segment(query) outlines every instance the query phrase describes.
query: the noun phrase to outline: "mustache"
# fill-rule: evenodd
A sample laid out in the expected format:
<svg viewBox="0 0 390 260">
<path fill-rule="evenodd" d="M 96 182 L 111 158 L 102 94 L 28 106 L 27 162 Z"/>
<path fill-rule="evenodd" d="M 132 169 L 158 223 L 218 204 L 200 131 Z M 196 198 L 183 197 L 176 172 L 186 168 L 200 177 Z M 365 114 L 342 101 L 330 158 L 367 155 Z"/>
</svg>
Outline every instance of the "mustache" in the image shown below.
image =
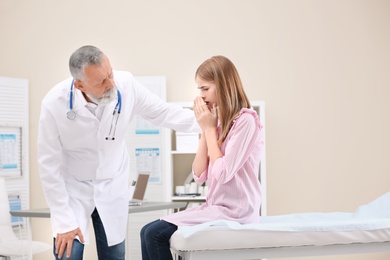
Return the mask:
<svg viewBox="0 0 390 260">
<path fill-rule="evenodd" d="M 116 91 L 116 88 L 113 88 L 109 90 L 103 94 L 102 98 L 109 98 L 113 93 L 114 95 L 114 91 Z"/>
</svg>

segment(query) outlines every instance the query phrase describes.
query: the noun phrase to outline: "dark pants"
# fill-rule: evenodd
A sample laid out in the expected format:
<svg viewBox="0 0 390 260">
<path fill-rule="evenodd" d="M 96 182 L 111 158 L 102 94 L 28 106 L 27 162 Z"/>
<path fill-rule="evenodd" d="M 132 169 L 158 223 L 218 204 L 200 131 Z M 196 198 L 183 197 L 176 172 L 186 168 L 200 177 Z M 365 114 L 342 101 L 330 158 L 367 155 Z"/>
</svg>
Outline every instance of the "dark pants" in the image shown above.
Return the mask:
<svg viewBox="0 0 390 260">
<path fill-rule="evenodd" d="M 140 233 L 141 239 L 142 260 L 169 260 L 173 259 L 170 249 L 170 239 L 173 233 L 177 230 L 177 226 L 168 222 L 161 220 L 156 220 L 146 225 L 142 228 Z"/>
<path fill-rule="evenodd" d="M 94 229 L 95 233 L 95 237 L 97 250 L 98 260 L 125 260 L 125 241 L 113 246 L 108 247 L 105 231 L 99 215 L 97 210 L 95 209 L 91 216 Z M 84 244 L 80 243 L 78 239 L 74 239 L 73 244 L 71 256 L 70 258 L 66 258 L 66 250 L 65 250 L 61 259 L 58 258 L 57 254 L 55 254 L 55 239 L 54 237 L 53 252 L 56 260 L 83 260 Z"/>
</svg>

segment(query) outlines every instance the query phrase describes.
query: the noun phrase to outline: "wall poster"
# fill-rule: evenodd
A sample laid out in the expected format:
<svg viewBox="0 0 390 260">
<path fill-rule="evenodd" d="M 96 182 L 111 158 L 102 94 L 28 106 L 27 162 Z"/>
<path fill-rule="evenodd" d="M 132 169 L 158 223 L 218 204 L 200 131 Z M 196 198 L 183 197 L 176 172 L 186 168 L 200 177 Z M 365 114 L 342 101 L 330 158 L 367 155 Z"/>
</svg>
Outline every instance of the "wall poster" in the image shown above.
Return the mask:
<svg viewBox="0 0 390 260">
<path fill-rule="evenodd" d="M 21 152 L 21 127 L 10 127 L 0 126 L 0 176 L 20 176 L 22 173 L 21 169 L 22 169 L 21 163 L 22 159 Z"/>
</svg>

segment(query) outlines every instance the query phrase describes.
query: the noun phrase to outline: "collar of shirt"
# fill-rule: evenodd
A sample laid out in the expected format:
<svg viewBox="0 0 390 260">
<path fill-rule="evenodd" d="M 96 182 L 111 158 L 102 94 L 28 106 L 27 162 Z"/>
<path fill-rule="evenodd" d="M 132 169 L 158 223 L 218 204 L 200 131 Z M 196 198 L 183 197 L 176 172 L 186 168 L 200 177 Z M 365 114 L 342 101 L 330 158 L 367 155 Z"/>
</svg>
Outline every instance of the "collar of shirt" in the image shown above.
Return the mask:
<svg viewBox="0 0 390 260">
<path fill-rule="evenodd" d="M 104 111 L 105 106 L 99 106 L 95 104 L 90 102 L 86 102 L 85 106 L 92 114 L 96 116 L 96 118 L 100 121 Z"/>
</svg>

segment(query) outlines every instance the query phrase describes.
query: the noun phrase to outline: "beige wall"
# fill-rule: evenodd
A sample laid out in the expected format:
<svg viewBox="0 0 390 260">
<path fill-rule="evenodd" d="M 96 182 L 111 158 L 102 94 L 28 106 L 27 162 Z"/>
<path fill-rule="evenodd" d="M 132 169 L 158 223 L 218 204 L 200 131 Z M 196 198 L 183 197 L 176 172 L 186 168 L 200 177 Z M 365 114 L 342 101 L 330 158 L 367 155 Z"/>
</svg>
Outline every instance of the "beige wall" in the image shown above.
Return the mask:
<svg viewBox="0 0 390 260">
<path fill-rule="evenodd" d="M 220 54 L 228 56 L 236 64 L 251 100 L 266 100 L 268 215 L 315 211 L 353 211 L 357 206 L 368 202 L 390 190 L 390 61 L 390 0 L 329 0 L 297 1 L 281 0 L 271 1 L 195 0 L 135 1 L 129 0 L 89 1 L 0 0 L 0 76 L 27 78 L 30 84 L 30 142 L 31 208 L 46 207 L 38 175 L 36 157 L 37 126 L 41 98 L 57 82 L 69 76 L 67 65 L 69 54 L 81 45 L 92 44 L 101 48 L 108 54 L 115 69 L 131 71 L 134 75 L 166 75 L 168 88 L 168 101 L 192 101 L 197 92 L 193 77 L 196 67 L 204 60 L 212 55 Z M 48 220 L 33 220 L 34 239 L 50 242 L 51 227 Z M 309 259 L 389 259 L 389 253 L 363 256 L 338 256 L 311 258 Z M 87 260 L 96 259 L 91 245 L 87 250 Z M 35 258 L 40 260 L 53 259 L 48 253 Z"/>
</svg>

